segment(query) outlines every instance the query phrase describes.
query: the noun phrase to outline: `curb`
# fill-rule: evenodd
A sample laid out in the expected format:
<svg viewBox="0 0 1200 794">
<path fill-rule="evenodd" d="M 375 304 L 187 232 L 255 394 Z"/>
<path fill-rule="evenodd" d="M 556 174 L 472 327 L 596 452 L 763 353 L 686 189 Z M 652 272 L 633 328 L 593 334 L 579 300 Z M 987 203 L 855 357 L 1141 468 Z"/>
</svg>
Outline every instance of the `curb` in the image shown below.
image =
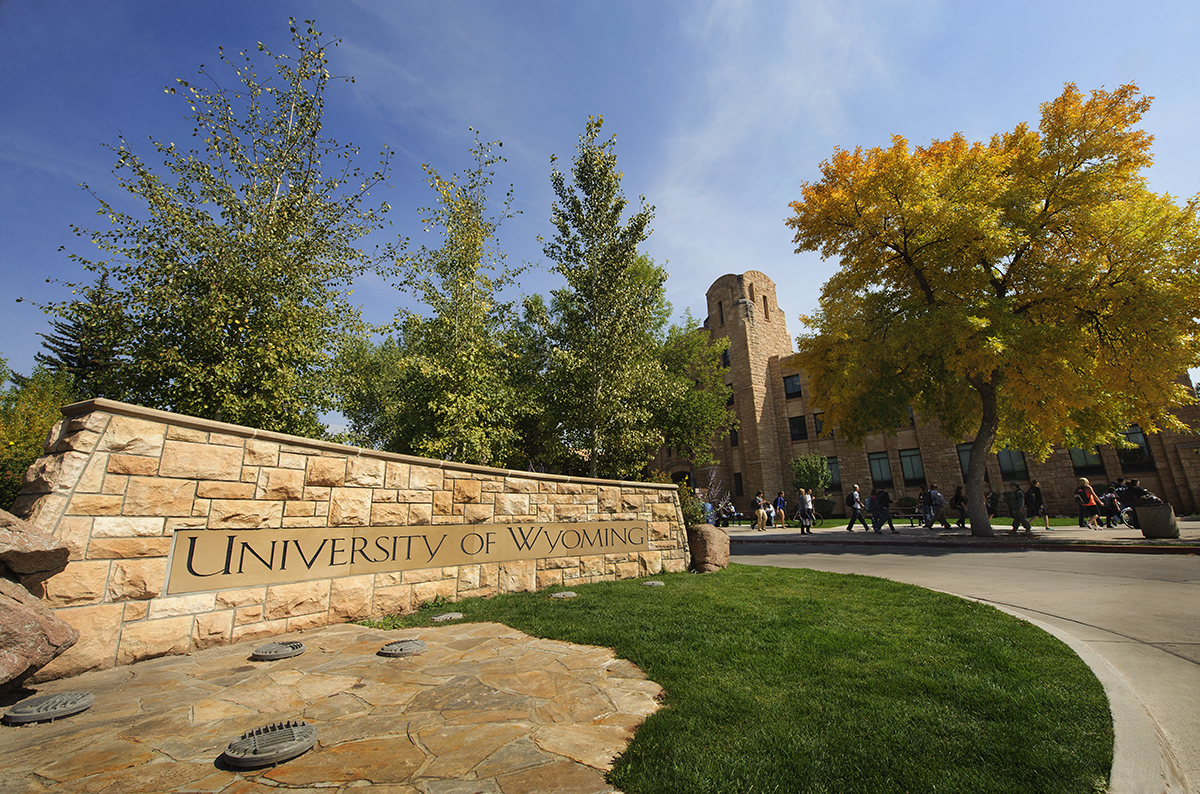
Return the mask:
<svg viewBox="0 0 1200 794">
<path fill-rule="evenodd" d="M 1092 671 L 1104 688 L 1113 722 L 1114 736 L 1113 760 L 1109 777 L 1108 794 L 1187 794 L 1192 791 L 1185 783 L 1170 745 L 1158 723 L 1123 674 L 1088 644 L 1064 630 L 1033 617 L 1026 612 L 980 599 L 975 599 L 950 593 L 964 599 L 987 604 L 1033 625 L 1064 642 Z"/>
</svg>

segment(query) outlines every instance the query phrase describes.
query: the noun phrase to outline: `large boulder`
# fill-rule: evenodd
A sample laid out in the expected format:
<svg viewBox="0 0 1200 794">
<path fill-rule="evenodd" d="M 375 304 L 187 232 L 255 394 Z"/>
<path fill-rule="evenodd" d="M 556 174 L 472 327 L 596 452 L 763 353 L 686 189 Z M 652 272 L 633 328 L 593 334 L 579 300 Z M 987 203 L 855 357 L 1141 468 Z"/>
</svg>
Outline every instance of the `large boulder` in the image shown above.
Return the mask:
<svg viewBox="0 0 1200 794">
<path fill-rule="evenodd" d="M 701 572 L 712 572 L 728 567 L 730 558 L 730 543 L 728 534 L 723 530 L 708 524 L 687 527 L 688 545 L 691 551 L 692 569 Z"/>
<path fill-rule="evenodd" d="M 70 551 L 64 544 L 31 524 L 5 511 L 0 509 L 0 575 L 26 585 L 37 584 L 64 570 L 68 562 Z"/>
<path fill-rule="evenodd" d="M 0 693 L 20 686 L 23 681 L 75 643 L 79 637 L 78 631 L 57 617 L 27 587 L 40 588 L 40 583 L 66 568 L 69 557 L 69 549 L 50 535 L 5 511 L 0 510 Z"/>
<path fill-rule="evenodd" d="M 41 601 L 20 585 L 0 577 L 0 693 L 19 687 L 23 681 L 75 643 L 80 636 L 77 630 L 57 617 Z"/>
</svg>

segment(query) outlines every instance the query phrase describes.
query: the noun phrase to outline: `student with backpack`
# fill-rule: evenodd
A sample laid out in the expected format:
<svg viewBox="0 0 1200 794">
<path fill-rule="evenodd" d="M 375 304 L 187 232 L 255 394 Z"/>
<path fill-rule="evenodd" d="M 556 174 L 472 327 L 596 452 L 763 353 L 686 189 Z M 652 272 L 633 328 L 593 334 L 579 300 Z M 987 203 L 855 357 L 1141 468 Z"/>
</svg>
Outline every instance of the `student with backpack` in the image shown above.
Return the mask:
<svg viewBox="0 0 1200 794">
<path fill-rule="evenodd" d="M 859 486 L 855 484 L 851 493 L 846 496 L 846 505 L 849 511 L 850 517 L 850 521 L 846 528 L 849 531 L 853 532 L 853 527 L 856 522 L 861 522 L 865 531 L 870 529 L 863 514 L 863 507 L 859 490 Z"/>
<path fill-rule="evenodd" d="M 931 484 L 927 495 L 932 511 L 932 516 L 924 528 L 928 529 L 932 529 L 935 522 L 940 522 L 944 528 L 948 529 L 952 527 L 945 516 L 945 508 L 947 504 L 944 498 L 937 490 L 936 485 Z"/>
</svg>

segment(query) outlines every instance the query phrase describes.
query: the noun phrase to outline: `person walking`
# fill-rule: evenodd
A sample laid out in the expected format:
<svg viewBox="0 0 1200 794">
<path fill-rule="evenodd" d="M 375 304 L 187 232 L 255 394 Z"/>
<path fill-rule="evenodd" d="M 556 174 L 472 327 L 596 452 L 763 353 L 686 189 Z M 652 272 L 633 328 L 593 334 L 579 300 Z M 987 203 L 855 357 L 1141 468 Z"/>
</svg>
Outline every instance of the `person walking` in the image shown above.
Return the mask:
<svg viewBox="0 0 1200 794">
<path fill-rule="evenodd" d="M 956 489 L 951 499 L 951 506 L 958 510 L 959 514 L 959 520 L 957 524 L 958 528 L 966 528 L 967 506 L 963 486 L 959 485 Z"/>
<path fill-rule="evenodd" d="M 1027 516 L 1040 516 L 1044 522 L 1044 529 L 1048 531 L 1050 529 L 1048 512 L 1046 508 L 1039 481 L 1035 479 L 1031 481 L 1030 487 L 1025 496 L 1026 508 Z"/>
<path fill-rule="evenodd" d="M 1008 503 L 1013 519 L 1011 534 L 1016 534 L 1019 527 L 1023 527 L 1026 532 L 1032 532 L 1031 526 L 1026 513 L 1025 495 L 1016 481 L 1010 483 L 1010 490 L 1007 495 Z"/>
<path fill-rule="evenodd" d="M 934 523 L 940 522 L 944 528 L 949 529 L 951 526 L 946 517 L 945 513 L 946 501 L 934 484 L 930 484 L 927 496 L 932 510 L 932 516 L 925 528 L 932 529 Z"/>
<path fill-rule="evenodd" d="M 787 524 L 786 518 L 787 514 L 786 510 L 787 506 L 785 495 L 783 491 L 779 491 L 777 496 L 774 501 L 775 516 L 779 526 L 786 528 Z"/>
<path fill-rule="evenodd" d="M 1083 477 L 1078 479 L 1078 486 L 1074 494 L 1074 498 L 1080 507 L 1080 511 L 1087 520 L 1087 527 L 1093 530 L 1100 529 L 1098 519 L 1100 504 L 1100 500 L 1087 478 Z"/>
<path fill-rule="evenodd" d="M 865 531 L 870 529 L 864 516 L 859 486 L 855 483 L 851 494 L 847 496 L 846 503 L 850 513 L 850 519 L 849 523 L 846 527 L 847 531 L 853 532 L 853 527 L 856 522 L 861 522 Z"/>
<path fill-rule="evenodd" d="M 877 534 L 881 534 L 881 528 L 886 523 L 889 527 L 893 535 L 899 533 L 893 524 L 890 512 L 891 497 L 885 489 L 880 489 L 874 493 L 873 511 L 872 511 L 874 530 Z"/>
<path fill-rule="evenodd" d="M 801 534 L 813 534 L 811 528 L 814 522 L 814 517 L 813 498 L 811 489 L 806 491 L 801 488 L 801 510 L 800 514 L 801 524 Z"/>
<path fill-rule="evenodd" d="M 766 520 L 767 516 L 766 509 L 766 504 L 762 491 L 757 491 L 754 497 L 754 507 L 756 518 L 756 526 L 758 532 L 766 532 Z"/>
<path fill-rule="evenodd" d="M 921 522 L 923 526 L 932 524 L 932 511 L 927 488 L 922 484 L 917 497 L 918 505 L 918 510 L 921 516 Z"/>
</svg>

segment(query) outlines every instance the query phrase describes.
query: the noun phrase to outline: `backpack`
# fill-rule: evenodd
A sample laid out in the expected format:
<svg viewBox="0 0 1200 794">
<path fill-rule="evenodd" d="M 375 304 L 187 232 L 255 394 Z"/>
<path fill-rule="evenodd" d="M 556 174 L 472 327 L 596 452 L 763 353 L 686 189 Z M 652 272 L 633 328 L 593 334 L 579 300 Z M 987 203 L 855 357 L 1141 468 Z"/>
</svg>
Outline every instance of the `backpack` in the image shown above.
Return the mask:
<svg viewBox="0 0 1200 794">
<path fill-rule="evenodd" d="M 868 496 L 865 507 L 869 511 L 874 512 L 876 505 L 878 499 L 874 496 Z"/>
<path fill-rule="evenodd" d="M 848 494 L 845 500 L 846 507 L 853 507 L 855 503 L 854 494 L 853 492 Z"/>
</svg>

